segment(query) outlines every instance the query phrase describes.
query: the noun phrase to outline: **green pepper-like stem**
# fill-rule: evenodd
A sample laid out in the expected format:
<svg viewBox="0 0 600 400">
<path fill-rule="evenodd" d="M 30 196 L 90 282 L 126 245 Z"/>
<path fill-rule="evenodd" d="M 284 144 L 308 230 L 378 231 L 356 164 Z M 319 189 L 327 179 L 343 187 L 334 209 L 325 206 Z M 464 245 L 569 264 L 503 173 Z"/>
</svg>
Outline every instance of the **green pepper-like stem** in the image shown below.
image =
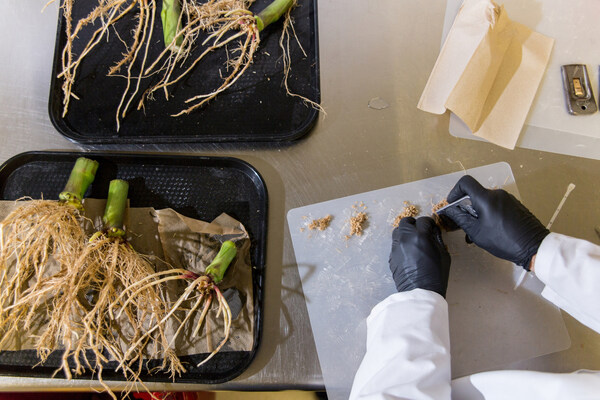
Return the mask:
<svg viewBox="0 0 600 400">
<path fill-rule="evenodd" d="M 232 260 L 234 259 L 237 253 L 237 249 L 235 244 L 231 241 L 225 241 L 222 245 L 217 255 L 207 268 L 206 267 L 205 273 L 211 277 L 214 283 L 218 283 L 222 280 L 227 269 Z"/>
<path fill-rule="evenodd" d="M 60 201 L 81 210 L 83 210 L 82 202 L 83 196 L 94 179 L 98 166 L 98 162 L 80 156 L 76 161 L 66 185 L 63 191 L 59 195 Z"/>
<path fill-rule="evenodd" d="M 180 0 L 163 0 L 162 5 L 161 16 L 165 46 L 166 47 L 170 46 L 177 34 L 181 29 L 181 9 Z M 177 37 L 175 44 L 178 48 L 181 44 L 183 39 L 181 35 Z"/>
<path fill-rule="evenodd" d="M 272 23 L 276 21 L 286 12 L 292 7 L 296 0 L 274 0 L 264 9 L 255 16 L 256 21 L 258 30 L 261 31 L 265 28 Z"/>
<path fill-rule="evenodd" d="M 129 185 L 126 181 L 117 179 L 110 182 L 108 196 L 105 210 L 103 218 L 104 227 L 109 237 L 123 237 L 125 233 L 123 225 L 127 202 L 127 198 Z"/>
</svg>

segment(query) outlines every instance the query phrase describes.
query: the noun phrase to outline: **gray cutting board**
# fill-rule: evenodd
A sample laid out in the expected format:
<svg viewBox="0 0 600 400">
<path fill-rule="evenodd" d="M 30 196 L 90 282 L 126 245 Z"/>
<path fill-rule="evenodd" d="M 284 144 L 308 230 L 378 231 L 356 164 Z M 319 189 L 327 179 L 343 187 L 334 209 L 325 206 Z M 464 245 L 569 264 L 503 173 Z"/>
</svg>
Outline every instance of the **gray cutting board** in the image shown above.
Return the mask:
<svg viewBox="0 0 600 400">
<path fill-rule="evenodd" d="M 366 328 L 365 320 L 373 306 L 394 292 L 395 288 L 388 266 L 393 221 L 407 201 L 420 207 L 421 215 L 430 215 L 431 206 L 444 198 L 464 172 L 449 174 L 289 210 L 287 218 L 325 385 L 330 399 L 347 399 L 355 373 L 365 352 Z M 444 233 L 444 238 L 452 257 L 448 294 L 452 364 L 452 376 L 456 377 L 491 369 L 526 359 L 566 349 L 570 346 L 570 340 L 559 309 L 541 298 L 542 283 L 529 274 L 520 288 L 513 289 L 523 269 L 491 256 L 473 245 L 466 245 L 463 232 Z M 509 164 L 497 163 L 468 170 L 481 184 L 489 188 L 504 188 L 518 197 L 518 191 Z M 369 220 L 362 236 L 346 239 L 349 229 L 349 219 L 361 203 L 365 205 Z M 331 226 L 324 231 L 308 230 L 309 222 L 332 214 Z"/>
</svg>

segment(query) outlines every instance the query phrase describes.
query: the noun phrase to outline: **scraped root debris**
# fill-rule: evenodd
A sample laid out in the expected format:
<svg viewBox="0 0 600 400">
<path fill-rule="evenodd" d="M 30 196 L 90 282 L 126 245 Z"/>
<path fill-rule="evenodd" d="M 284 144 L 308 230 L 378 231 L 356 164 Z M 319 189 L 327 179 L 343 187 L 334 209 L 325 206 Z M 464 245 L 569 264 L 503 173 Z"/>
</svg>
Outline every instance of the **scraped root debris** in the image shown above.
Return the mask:
<svg viewBox="0 0 600 400">
<path fill-rule="evenodd" d="M 328 215 L 322 218 L 313 220 L 307 227 L 311 230 L 316 230 L 323 231 L 328 228 L 330 224 L 333 217 L 330 215 Z"/>
<path fill-rule="evenodd" d="M 437 203 L 432 205 L 431 211 L 432 213 L 432 217 L 437 225 L 441 227 L 445 227 L 444 226 L 443 222 L 439 216 L 438 217 L 437 211 L 446 206 L 449 204 L 446 198 L 443 199 Z"/>
<path fill-rule="evenodd" d="M 448 205 L 449 204 L 446 198 L 443 199 L 437 203 L 432 205 L 432 210 L 431 208 L 432 213 L 435 213 L 442 208 Z"/>
<path fill-rule="evenodd" d="M 368 216 L 366 212 L 367 206 L 362 202 L 359 203 L 352 206 L 354 211 L 354 215 L 350 217 L 349 221 L 350 225 L 350 233 L 344 237 L 347 241 L 349 239 L 353 236 L 362 236 L 363 232 L 365 228 L 365 225 L 368 220 Z"/>
<path fill-rule="evenodd" d="M 393 225 L 394 227 L 398 227 L 400 222 L 403 218 L 409 217 L 413 217 L 417 216 L 420 212 L 420 210 L 418 206 L 412 204 L 407 201 L 404 201 L 404 207 L 402 211 L 398 214 L 394 220 Z"/>
</svg>

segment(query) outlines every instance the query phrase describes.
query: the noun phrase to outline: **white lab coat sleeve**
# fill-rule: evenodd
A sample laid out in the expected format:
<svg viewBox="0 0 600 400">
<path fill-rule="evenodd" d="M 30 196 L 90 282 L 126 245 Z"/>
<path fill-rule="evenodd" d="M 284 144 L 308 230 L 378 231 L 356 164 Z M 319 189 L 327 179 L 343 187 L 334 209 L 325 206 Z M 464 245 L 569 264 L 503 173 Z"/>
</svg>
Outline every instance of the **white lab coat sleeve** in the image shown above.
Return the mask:
<svg viewBox="0 0 600 400">
<path fill-rule="evenodd" d="M 580 371 L 568 374 L 527 371 L 490 371 L 460 378 L 452 381 L 452 400 L 530 400 L 534 399 L 553 400 L 585 400 L 598 399 L 600 394 L 600 373 L 592 371 Z"/>
<path fill-rule="evenodd" d="M 367 319 L 367 334 L 366 353 L 355 376 L 350 396 L 351 400 L 431 399 L 440 400 L 450 399 L 450 349 L 448 325 L 448 308 L 445 299 L 436 292 L 420 289 L 393 294 L 374 307 Z"/>
<path fill-rule="evenodd" d="M 600 284 L 600 247 L 586 241 L 552 233 L 543 240 L 537 254 L 535 264 L 535 273 L 546 286 L 542 295 L 589 327 L 600 332 L 600 292 L 598 288 Z M 458 400 L 519 400 L 542 399 L 546 400 L 573 399 L 591 399 L 600 398 L 600 371 L 580 371 L 568 374 L 547 373 L 530 371 L 507 371 L 484 372 L 452 380 L 452 398 Z"/>
<path fill-rule="evenodd" d="M 600 247 L 584 240 L 574 238 L 554 233 L 551 233 L 542 241 L 535 260 L 535 274 L 546 286 L 541 295 L 556 305 L 590 328 L 600 333 L 600 271 Z"/>
</svg>

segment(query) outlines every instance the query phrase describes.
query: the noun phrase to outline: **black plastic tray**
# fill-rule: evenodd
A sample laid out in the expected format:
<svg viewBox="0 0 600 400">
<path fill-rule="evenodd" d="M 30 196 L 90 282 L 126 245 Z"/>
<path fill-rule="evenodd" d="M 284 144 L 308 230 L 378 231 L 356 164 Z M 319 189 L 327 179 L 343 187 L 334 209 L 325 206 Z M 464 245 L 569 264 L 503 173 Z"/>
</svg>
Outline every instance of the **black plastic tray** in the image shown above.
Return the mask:
<svg viewBox="0 0 600 400">
<path fill-rule="evenodd" d="M 176 378 L 176 382 L 212 384 L 225 382 L 237 376 L 247 368 L 254 356 L 259 344 L 262 330 L 264 275 L 266 243 L 268 198 L 265 184 L 259 173 L 246 162 L 234 158 L 106 153 L 27 152 L 13 157 L 0 167 L 0 198 L 4 200 L 14 200 L 26 195 L 34 198 L 57 199 L 65 184 L 76 158 L 82 156 L 97 160 L 100 164 L 95 180 L 88 190 L 86 197 L 105 198 L 110 180 L 118 178 L 129 181 L 129 198 L 131 207 L 171 208 L 189 217 L 210 221 L 224 211 L 244 224 L 252 240 L 251 253 L 253 277 L 255 320 L 254 345 L 252 351 L 221 351 L 205 364 L 198 368 L 196 364 L 205 358 L 206 354 L 183 356 L 188 372 Z M 60 366 L 61 352 L 53 352 L 45 364 L 34 367 L 39 361 L 34 351 L 2 351 L 0 355 L 0 374 L 22 376 L 51 377 Z M 103 370 L 103 380 L 123 380 L 123 376 L 109 363 Z M 159 373 L 141 375 L 144 381 L 173 381 L 169 375 Z M 91 373 L 81 377 L 90 379 Z M 62 371 L 56 375 L 62 377 Z"/>
<path fill-rule="evenodd" d="M 184 109 L 184 100 L 194 95 L 209 92 L 218 86 L 222 80 L 213 72 L 219 68 L 224 71 L 225 56 L 222 52 L 213 54 L 204 60 L 189 77 L 177 84 L 171 92 L 172 98 L 166 102 L 164 95 L 157 93 L 155 101 L 146 101 L 145 111 L 131 111 L 121 123 L 120 131 L 116 130 L 115 114 L 125 85 L 125 79 L 106 76 L 109 68 L 116 63 L 123 52 L 123 47 L 116 34 L 111 32 L 108 43 L 105 39 L 81 64 L 72 90 L 81 100 L 72 99 L 66 116 L 62 118 L 62 80 L 57 77 L 62 68 L 61 55 L 66 39 L 62 10 L 59 16 L 49 102 L 49 114 L 54 125 L 59 132 L 73 141 L 86 144 L 135 143 L 252 142 L 271 142 L 292 141 L 308 133 L 316 121 L 318 112 L 298 98 L 286 95 L 283 85 L 282 53 L 279 43 L 282 25 L 280 20 L 261 32 L 261 42 L 253 63 L 236 84 L 200 109 L 185 116 L 175 118 L 170 116 Z M 292 12 L 296 34 L 307 56 L 304 55 L 293 37 L 290 42 L 292 69 L 288 81 L 292 92 L 320 103 L 320 93 L 317 27 L 317 0 L 299 0 L 298 5 Z M 153 41 L 158 44 L 150 51 L 149 57 L 155 56 L 164 48 L 160 18 L 156 18 Z M 95 1 L 80 1 L 73 4 L 73 15 L 75 19 L 88 14 Z M 134 27 L 132 18 L 125 18 L 115 27 L 124 38 Z M 271 0 L 257 0 L 250 10 L 262 10 Z M 82 42 L 90 37 L 91 31 L 84 30 L 78 35 Z M 144 82 L 139 93 L 143 93 L 149 82 Z M 81 51 L 80 46 L 75 45 L 74 52 Z"/>
</svg>

